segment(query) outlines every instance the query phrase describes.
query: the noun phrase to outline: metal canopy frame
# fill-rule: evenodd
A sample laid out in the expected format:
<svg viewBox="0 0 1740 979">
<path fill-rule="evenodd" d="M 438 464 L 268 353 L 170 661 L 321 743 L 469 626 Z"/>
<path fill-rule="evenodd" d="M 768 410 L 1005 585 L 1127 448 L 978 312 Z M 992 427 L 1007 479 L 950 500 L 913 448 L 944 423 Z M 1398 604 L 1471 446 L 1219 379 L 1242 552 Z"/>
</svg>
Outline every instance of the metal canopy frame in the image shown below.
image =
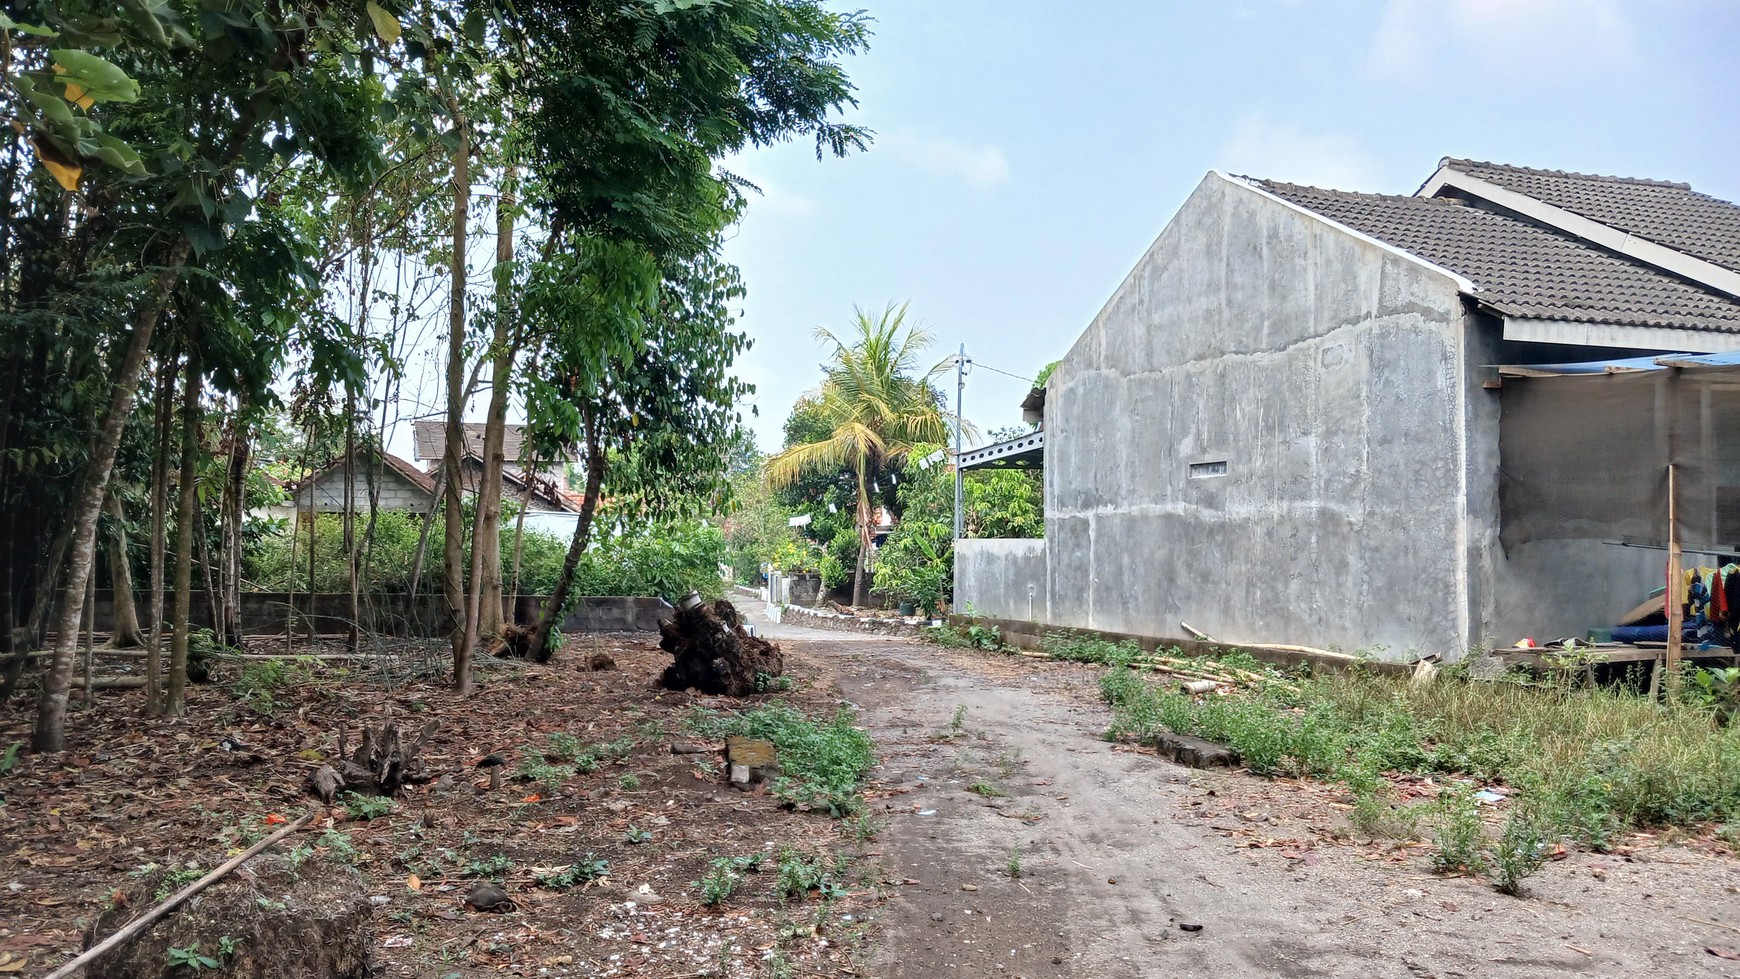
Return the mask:
<svg viewBox="0 0 1740 979">
<path fill-rule="evenodd" d="M 1019 469 L 1038 470 L 1043 468 L 1044 450 L 1044 430 L 1037 430 L 1012 439 L 961 453 L 959 461 L 959 469 L 966 470 L 978 468 L 999 469 Z"/>
</svg>

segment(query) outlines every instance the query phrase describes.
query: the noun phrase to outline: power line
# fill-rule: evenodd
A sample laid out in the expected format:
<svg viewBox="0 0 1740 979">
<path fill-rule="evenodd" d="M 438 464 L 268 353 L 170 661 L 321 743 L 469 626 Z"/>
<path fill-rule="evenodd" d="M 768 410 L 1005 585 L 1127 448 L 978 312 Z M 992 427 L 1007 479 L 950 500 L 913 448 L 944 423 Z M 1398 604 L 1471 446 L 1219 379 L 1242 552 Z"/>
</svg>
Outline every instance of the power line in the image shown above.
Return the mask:
<svg viewBox="0 0 1740 979">
<path fill-rule="evenodd" d="M 1025 376 L 1016 374 L 986 365 L 979 361 L 974 360 L 970 362 L 974 365 L 973 366 L 978 367 L 1019 380 L 1023 381 L 1031 385 L 1035 379 L 1031 376 Z"/>
</svg>

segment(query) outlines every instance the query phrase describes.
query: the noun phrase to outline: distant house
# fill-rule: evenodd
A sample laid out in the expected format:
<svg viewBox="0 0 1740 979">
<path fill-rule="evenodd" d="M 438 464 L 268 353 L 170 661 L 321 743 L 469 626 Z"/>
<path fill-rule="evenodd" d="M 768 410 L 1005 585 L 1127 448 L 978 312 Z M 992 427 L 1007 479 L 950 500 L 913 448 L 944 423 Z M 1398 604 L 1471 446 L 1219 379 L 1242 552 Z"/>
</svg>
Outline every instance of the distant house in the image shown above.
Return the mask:
<svg viewBox="0 0 1740 979">
<path fill-rule="evenodd" d="M 561 473 L 572 460 L 571 453 L 555 459 L 532 459 L 526 446 L 524 425 L 506 425 L 503 440 L 503 499 L 527 504 L 529 512 L 556 513 L 579 513 L 580 499 L 566 489 Z M 445 455 L 446 422 L 439 420 L 420 420 L 413 423 L 414 456 L 424 463 L 430 476 L 437 472 Z M 481 423 L 464 423 L 465 449 L 462 460 L 460 484 L 467 494 L 475 493 L 484 473 L 483 456 L 485 425 Z M 527 471 L 534 463 L 538 471 L 535 475 Z"/>
<path fill-rule="evenodd" d="M 359 451 L 352 473 L 352 497 L 354 512 L 366 514 L 372 503 L 380 510 L 428 513 L 434 500 L 435 488 L 433 479 L 409 461 L 390 453 Z M 269 516 L 289 519 L 308 512 L 333 513 L 344 512 L 346 467 L 342 458 L 304 479 L 284 487 L 291 498 L 286 503 L 270 508 Z"/>
<path fill-rule="evenodd" d="M 1042 430 L 963 456 L 963 465 L 1043 465 L 1046 533 L 1042 541 L 961 541 L 956 558 L 956 603 L 993 617 L 1156 637 L 1180 637 L 1184 620 L 1221 641 L 1367 649 L 1400 659 L 1410 651 L 1460 653 L 1533 635 L 1547 639 L 1609 625 L 1662 582 L 1668 526 L 1718 562 L 1740 533 L 1740 402 L 1730 354 L 1740 349 L 1740 207 L 1676 184 L 1446 159 L 1415 195 L 1368 194 L 1208 173 L 1050 376 L 1041 397 Z M 1691 396 L 1665 415 L 1677 378 Z M 1619 498 L 1620 479 L 1653 489 Z M 1686 466 L 1684 453 L 1702 451 L 1703 465 Z"/>
</svg>

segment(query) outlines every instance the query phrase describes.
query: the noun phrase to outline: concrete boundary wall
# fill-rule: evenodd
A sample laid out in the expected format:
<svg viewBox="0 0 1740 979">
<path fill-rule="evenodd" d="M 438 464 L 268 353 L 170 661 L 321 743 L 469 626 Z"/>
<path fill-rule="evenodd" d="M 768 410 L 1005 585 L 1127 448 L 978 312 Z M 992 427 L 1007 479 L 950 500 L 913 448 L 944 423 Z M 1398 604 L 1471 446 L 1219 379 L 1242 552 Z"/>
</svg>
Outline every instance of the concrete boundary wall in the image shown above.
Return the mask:
<svg viewBox="0 0 1740 979">
<path fill-rule="evenodd" d="M 913 637 L 921 636 L 925 620 L 909 621 L 903 618 L 847 615 L 826 610 L 811 609 L 789 604 L 783 607 L 780 621 L 807 627 L 835 631 Z"/>
<path fill-rule="evenodd" d="M 346 593 L 242 592 L 241 597 L 241 630 L 246 635 L 282 635 L 289 621 L 298 632 L 339 633 L 350 626 L 350 596 Z M 437 637 L 446 635 L 446 608 L 441 595 L 422 595 L 414 602 L 405 594 L 364 596 L 360 626 L 369 631 L 401 637 Z M 564 632 L 657 631 L 659 618 L 672 607 L 660 597 L 583 597 L 558 627 Z M 535 621 L 547 597 L 521 595 L 512 605 L 504 598 L 504 619 L 524 623 Z M 113 592 L 100 588 L 96 593 L 94 628 L 105 633 L 113 630 Z M 210 602 L 203 591 L 191 593 L 190 622 L 196 628 L 211 628 Z M 149 593 L 136 597 L 136 607 L 143 628 L 150 629 Z"/>
<path fill-rule="evenodd" d="M 1040 623 L 1049 621 L 1047 605 L 1047 548 L 1044 539 L 963 539 L 955 543 L 954 606 L 980 616 Z"/>
</svg>

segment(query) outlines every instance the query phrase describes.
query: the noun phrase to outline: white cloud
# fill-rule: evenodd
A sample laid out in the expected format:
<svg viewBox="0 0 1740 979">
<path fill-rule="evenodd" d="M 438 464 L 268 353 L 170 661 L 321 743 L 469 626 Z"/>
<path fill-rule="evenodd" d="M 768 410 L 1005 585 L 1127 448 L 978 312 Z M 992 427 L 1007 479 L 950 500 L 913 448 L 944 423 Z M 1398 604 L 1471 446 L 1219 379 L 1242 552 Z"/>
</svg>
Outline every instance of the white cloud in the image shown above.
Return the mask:
<svg viewBox="0 0 1740 979">
<path fill-rule="evenodd" d="M 1008 181 L 1011 167 L 1001 149 L 991 144 L 975 145 L 944 137 L 927 137 L 904 131 L 893 131 L 877 135 L 874 146 L 892 156 L 939 175 L 961 179 L 974 190 L 990 190 Z"/>
<path fill-rule="evenodd" d="M 1252 113 L 1240 120 L 1233 134 L 1220 148 L 1216 166 L 1228 172 L 1322 187 L 1371 192 L 1379 189 L 1379 168 L 1371 156 L 1354 138 L 1336 134 L 1308 134 L 1296 125 L 1270 125 L 1260 113 Z"/>
<path fill-rule="evenodd" d="M 789 190 L 777 183 L 755 177 L 736 168 L 728 168 L 731 172 L 752 184 L 760 193 L 748 192 L 750 213 L 769 213 L 795 218 L 808 218 L 818 212 L 820 205 L 816 199 L 800 192 Z"/>
<path fill-rule="evenodd" d="M 1623 13 L 1620 0 L 1389 0 L 1375 35 L 1367 67 L 1378 76 L 1415 83 L 1425 82 L 1433 75 L 1455 71 L 1501 72 L 1512 78 L 1559 74 L 1570 69 L 1581 69 L 1580 73 L 1602 66 L 1628 65 L 1633 59 L 1633 30 Z"/>
</svg>

